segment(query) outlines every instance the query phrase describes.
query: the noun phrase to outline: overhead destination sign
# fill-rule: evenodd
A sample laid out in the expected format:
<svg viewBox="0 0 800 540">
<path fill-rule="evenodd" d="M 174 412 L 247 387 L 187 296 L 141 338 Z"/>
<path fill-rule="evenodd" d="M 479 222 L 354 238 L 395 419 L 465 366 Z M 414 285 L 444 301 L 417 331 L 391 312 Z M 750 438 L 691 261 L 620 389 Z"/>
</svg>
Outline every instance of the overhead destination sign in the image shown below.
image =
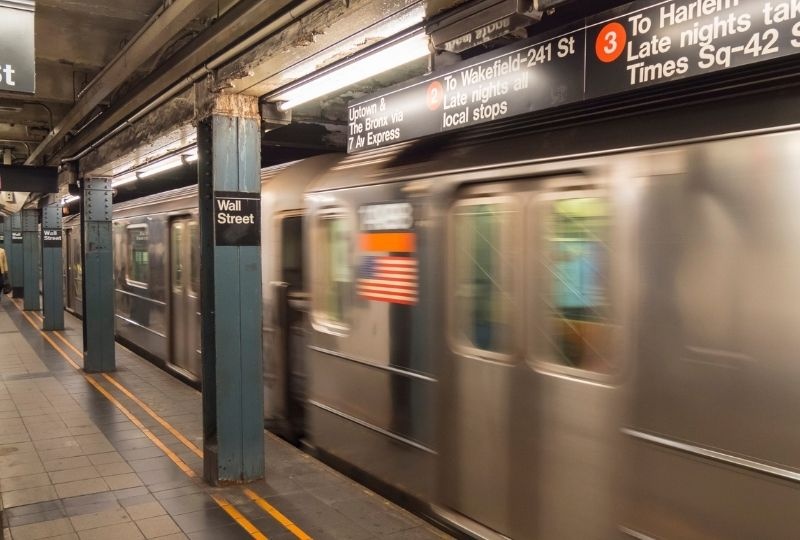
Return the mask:
<svg viewBox="0 0 800 540">
<path fill-rule="evenodd" d="M 35 93 L 35 65 L 34 28 L 35 2 L 31 0 L 0 0 L 0 91 L 7 91 L 31 93 Z"/>
<path fill-rule="evenodd" d="M 382 94 L 352 102 L 349 107 L 348 152 L 355 152 L 526 113 L 787 56 L 800 53 L 800 0 L 663 0 L 631 3 L 588 19 L 582 25 L 514 44 L 391 89 Z"/>
</svg>

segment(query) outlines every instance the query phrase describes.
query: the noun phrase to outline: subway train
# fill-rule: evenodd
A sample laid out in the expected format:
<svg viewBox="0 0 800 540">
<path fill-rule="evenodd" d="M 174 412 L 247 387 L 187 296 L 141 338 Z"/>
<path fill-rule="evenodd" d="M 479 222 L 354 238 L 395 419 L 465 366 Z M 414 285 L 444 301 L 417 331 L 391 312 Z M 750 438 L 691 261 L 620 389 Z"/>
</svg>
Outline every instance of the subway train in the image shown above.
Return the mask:
<svg viewBox="0 0 800 540">
<path fill-rule="evenodd" d="M 274 429 L 307 445 L 311 451 L 463 535 L 486 538 L 792 538 L 799 531 L 800 485 L 800 361 L 800 278 L 800 130 L 799 83 L 768 85 L 708 94 L 688 102 L 679 95 L 643 96 L 620 107 L 578 108 L 505 121 L 356 154 L 320 156 L 262 171 L 262 225 L 265 422 Z M 199 380 L 197 188 L 190 187 L 114 206 L 117 334 L 182 377 Z M 65 221 L 67 300 L 70 309 L 80 312 L 80 271 L 76 217 Z"/>
</svg>

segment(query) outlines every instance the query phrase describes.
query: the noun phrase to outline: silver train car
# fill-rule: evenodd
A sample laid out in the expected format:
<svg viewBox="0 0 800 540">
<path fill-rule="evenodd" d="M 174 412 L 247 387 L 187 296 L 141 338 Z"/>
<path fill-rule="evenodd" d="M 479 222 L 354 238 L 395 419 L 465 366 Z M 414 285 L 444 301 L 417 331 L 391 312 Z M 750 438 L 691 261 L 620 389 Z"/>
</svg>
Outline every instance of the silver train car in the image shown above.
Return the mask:
<svg viewBox="0 0 800 540">
<path fill-rule="evenodd" d="M 487 538 L 791 538 L 797 535 L 800 503 L 800 418 L 799 307 L 800 191 L 796 171 L 800 170 L 797 85 L 754 97 L 747 93 L 718 97 L 712 102 L 647 104 L 624 115 L 598 114 L 582 120 L 519 120 L 353 155 L 317 157 L 265 174 L 262 196 L 266 421 L 335 464 L 394 494 L 462 535 Z M 195 242 L 173 239 L 178 226 L 191 239 L 196 191 L 189 189 L 115 207 L 118 333 L 180 371 L 198 374 Z M 72 243 L 76 237 L 66 233 L 69 305 L 78 310 Z M 142 291 L 143 274 L 130 265 L 147 262 L 152 294 Z M 153 223 L 145 241 L 138 230 L 142 223 Z"/>
</svg>

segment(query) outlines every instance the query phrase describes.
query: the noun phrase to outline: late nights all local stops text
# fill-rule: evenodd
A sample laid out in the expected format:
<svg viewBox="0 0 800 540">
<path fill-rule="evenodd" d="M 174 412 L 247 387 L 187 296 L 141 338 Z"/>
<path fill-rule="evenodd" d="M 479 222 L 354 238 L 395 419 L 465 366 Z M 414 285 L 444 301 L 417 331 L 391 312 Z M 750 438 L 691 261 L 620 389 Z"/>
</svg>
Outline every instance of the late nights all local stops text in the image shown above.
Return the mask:
<svg viewBox="0 0 800 540">
<path fill-rule="evenodd" d="M 356 152 L 392 143 L 566 104 L 792 55 L 800 52 L 800 0 L 773 1 L 757 0 L 661 0 L 646 2 L 633 2 L 616 10 L 598 15 L 548 36 L 533 38 L 450 67 L 444 73 L 434 73 L 371 97 L 352 102 L 349 108 L 348 152 Z"/>
</svg>

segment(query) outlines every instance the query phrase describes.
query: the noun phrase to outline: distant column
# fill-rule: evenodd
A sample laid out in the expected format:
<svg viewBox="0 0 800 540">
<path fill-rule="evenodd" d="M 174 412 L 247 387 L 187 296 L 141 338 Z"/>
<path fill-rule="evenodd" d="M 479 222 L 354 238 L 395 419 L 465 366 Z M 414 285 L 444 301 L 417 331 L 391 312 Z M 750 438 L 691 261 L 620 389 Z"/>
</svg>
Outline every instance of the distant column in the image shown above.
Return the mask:
<svg viewBox="0 0 800 540">
<path fill-rule="evenodd" d="M 112 224 L 112 194 L 110 178 L 85 178 L 82 182 L 82 200 L 81 220 L 83 275 L 83 300 L 84 318 L 83 322 L 84 370 L 88 372 L 107 372 L 115 370 L 114 329 Z"/>
<path fill-rule="evenodd" d="M 40 307 L 40 259 L 38 231 L 39 209 L 23 209 L 22 214 L 22 230 L 23 242 L 22 246 L 23 256 L 23 308 L 27 311 L 38 311 Z"/>
<path fill-rule="evenodd" d="M 23 244 L 22 217 L 21 213 L 16 213 L 11 216 L 12 238 L 12 245 L 11 250 L 8 256 L 10 264 L 12 289 L 12 294 L 13 298 L 23 298 Z"/>
<path fill-rule="evenodd" d="M 62 242 L 62 215 L 60 203 L 45 206 L 42 210 L 42 270 L 43 276 L 42 280 L 43 312 L 43 330 L 64 330 L 64 316 Z"/>
<path fill-rule="evenodd" d="M 257 99 L 249 96 L 204 94 L 207 88 L 204 82 L 197 85 L 199 110 L 198 137 L 199 202 L 201 235 L 201 289 L 203 381 L 204 477 L 212 484 L 239 483 L 261 479 L 264 475 L 262 356 L 262 314 L 260 224 L 260 122 Z"/>
</svg>

